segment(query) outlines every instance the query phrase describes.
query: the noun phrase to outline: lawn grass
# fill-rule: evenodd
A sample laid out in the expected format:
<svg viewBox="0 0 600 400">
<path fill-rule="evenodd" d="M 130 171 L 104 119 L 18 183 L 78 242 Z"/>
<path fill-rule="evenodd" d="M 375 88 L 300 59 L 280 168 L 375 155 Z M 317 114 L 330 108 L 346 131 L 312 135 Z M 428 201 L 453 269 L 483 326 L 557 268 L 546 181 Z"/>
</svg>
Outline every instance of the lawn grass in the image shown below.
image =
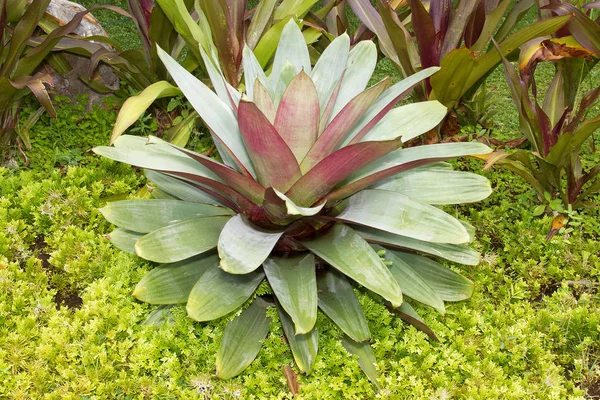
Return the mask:
<svg viewBox="0 0 600 400">
<path fill-rule="evenodd" d="M 274 323 L 257 360 L 241 376 L 225 382 L 214 378 L 215 355 L 230 315 L 209 323 L 197 323 L 186 317 L 184 305 L 170 308 L 168 322 L 158 326 L 143 323 L 156 307 L 137 301 L 130 295 L 139 279 L 155 265 L 115 249 L 104 236 L 113 229 L 97 210 L 109 199 L 138 196 L 146 181 L 136 169 L 85 153 L 85 148 L 107 141 L 116 112 L 108 106 L 82 116 L 79 105 L 58 101 L 60 120 L 42 119 L 32 136 L 35 145 L 34 170 L 0 170 L 0 398 L 29 399 L 236 399 L 291 398 L 281 367 L 294 365 L 275 312 L 269 311 Z M 600 208 L 579 211 L 569 232 L 545 241 L 552 216 L 535 217 L 536 195 L 521 179 L 505 171 L 481 171 L 481 162 L 462 159 L 455 167 L 482 173 L 490 179 L 495 192 L 483 202 L 446 209 L 477 227 L 475 247 L 482 255 L 481 265 L 472 267 L 447 264 L 475 282 L 475 292 L 470 300 L 449 304 L 445 316 L 425 307 L 415 306 L 439 337 L 439 343 L 396 318 L 368 291 L 356 289 L 373 335 L 372 343 L 381 375 L 382 391 L 377 392 L 339 342 L 342 333 L 322 314 L 317 321 L 321 345 L 313 375 L 298 375 L 300 399 L 374 398 L 555 399 L 582 399 L 600 395 L 600 295 L 596 287 L 600 277 Z M 502 95 L 496 128 L 503 136 L 515 135 L 519 125 L 500 68 L 490 76 L 491 85 Z M 66 152 L 56 165 L 56 151 L 64 141 L 71 148 L 80 148 L 73 160 Z M 584 163 L 600 163 L 600 156 L 586 148 Z M 385 61 L 377 67 L 381 74 L 394 73 L 393 67 Z M 135 48 L 130 28 L 121 31 Z M 547 72 L 541 72 L 537 80 L 547 83 Z"/>
</svg>

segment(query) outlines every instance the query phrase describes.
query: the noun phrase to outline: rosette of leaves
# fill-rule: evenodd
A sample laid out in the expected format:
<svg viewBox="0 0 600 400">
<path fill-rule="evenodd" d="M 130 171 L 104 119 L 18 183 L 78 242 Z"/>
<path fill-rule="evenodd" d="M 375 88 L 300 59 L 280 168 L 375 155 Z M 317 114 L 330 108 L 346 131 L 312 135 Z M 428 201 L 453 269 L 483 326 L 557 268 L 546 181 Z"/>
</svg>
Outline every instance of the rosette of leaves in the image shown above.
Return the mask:
<svg viewBox="0 0 600 400">
<path fill-rule="evenodd" d="M 352 285 L 364 286 L 417 324 L 423 322 L 404 299 L 409 298 L 444 312 L 444 301 L 457 301 L 470 297 L 472 282 L 426 255 L 471 265 L 478 264 L 478 254 L 467 245 L 473 238 L 471 228 L 436 206 L 477 201 L 491 194 L 489 182 L 479 175 L 455 171 L 443 160 L 491 151 L 481 143 L 452 143 L 402 149 L 403 142 L 432 128 L 444 117 L 446 109 L 437 100 L 392 108 L 415 85 L 438 70 L 426 69 L 392 86 L 388 78 L 367 89 L 378 56 L 373 42 L 363 41 L 351 49 L 347 34 L 334 39 L 313 68 L 301 30 L 293 21 L 285 27 L 268 77 L 247 47 L 243 57 L 246 94 L 228 91 L 222 77 L 212 80 L 216 93 L 185 71 L 176 61 L 159 49 L 160 56 L 175 81 L 207 124 L 224 164 L 157 139 L 121 136 L 112 147 L 95 148 L 97 154 L 146 169 L 147 177 L 157 186 L 152 192 L 154 199 L 120 201 L 109 204 L 100 211 L 119 228 L 109 235 L 115 245 L 160 265 L 143 278 L 133 293 L 140 300 L 155 304 L 186 303 L 189 316 L 199 322 L 224 317 L 250 303 L 227 327 L 217 359 L 217 376 L 227 379 L 238 374 L 254 360 L 270 327 L 265 308 L 274 304 L 299 370 L 308 374 L 313 370 L 319 342 L 315 322 L 319 308 L 343 331 L 345 348 L 356 354 L 369 378 L 376 380 L 368 326 Z M 257 288 L 266 279 L 274 296 L 254 298 Z"/>
</svg>

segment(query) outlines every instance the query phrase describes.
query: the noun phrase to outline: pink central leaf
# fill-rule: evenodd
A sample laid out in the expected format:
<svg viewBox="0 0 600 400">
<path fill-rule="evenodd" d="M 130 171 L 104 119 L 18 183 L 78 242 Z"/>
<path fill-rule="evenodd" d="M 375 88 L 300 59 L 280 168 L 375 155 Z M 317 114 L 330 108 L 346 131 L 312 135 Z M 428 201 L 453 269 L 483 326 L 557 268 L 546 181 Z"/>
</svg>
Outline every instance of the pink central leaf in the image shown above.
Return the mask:
<svg viewBox="0 0 600 400">
<path fill-rule="evenodd" d="M 299 165 L 293 153 L 274 127 L 254 103 L 243 98 L 240 102 L 238 112 L 239 125 L 242 137 L 257 173 L 258 180 L 265 187 L 273 187 L 283 192 L 287 191 L 301 176 Z"/>
</svg>

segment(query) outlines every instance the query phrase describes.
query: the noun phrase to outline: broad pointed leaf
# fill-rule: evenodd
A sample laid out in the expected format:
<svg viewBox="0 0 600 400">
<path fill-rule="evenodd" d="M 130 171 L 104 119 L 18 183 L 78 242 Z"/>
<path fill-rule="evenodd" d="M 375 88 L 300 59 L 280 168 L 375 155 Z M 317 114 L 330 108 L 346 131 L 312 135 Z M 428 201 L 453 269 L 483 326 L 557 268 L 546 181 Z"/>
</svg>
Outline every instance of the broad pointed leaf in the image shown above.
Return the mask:
<svg viewBox="0 0 600 400">
<path fill-rule="evenodd" d="M 229 165 L 241 169 L 242 167 L 254 175 L 254 169 L 241 137 L 236 117 L 231 107 L 221 101 L 217 95 L 205 85 L 186 70 L 175 60 L 159 47 L 158 54 L 176 83 L 212 132 L 231 150 L 241 165 L 236 165 L 235 160 L 227 159 L 227 154 L 221 154 Z"/>
<path fill-rule="evenodd" d="M 412 90 L 412 88 L 428 77 L 439 71 L 440 67 L 430 67 L 414 74 L 397 83 L 385 91 L 379 98 L 366 112 L 353 127 L 347 135 L 344 144 L 354 141 L 360 141 L 368 131 L 378 123 L 396 104 L 396 103 Z"/>
<path fill-rule="evenodd" d="M 377 51 L 374 43 L 370 41 L 361 41 L 349 52 L 346 71 L 344 75 L 343 80 L 330 120 L 334 118 L 352 98 L 364 91 L 372 75 L 376 65 L 377 59 Z"/>
<path fill-rule="evenodd" d="M 247 97 L 254 101 L 254 88 L 257 80 L 263 82 L 267 82 L 267 79 L 262 67 L 249 47 L 245 45 L 243 52 L 243 57 L 242 61 L 244 70 L 244 76 L 246 92 Z"/>
<path fill-rule="evenodd" d="M 276 109 L 272 99 L 269 93 L 266 88 L 259 79 L 255 80 L 254 89 L 253 93 L 254 95 L 253 101 L 259 109 L 272 124 L 275 122 L 276 113 Z"/>
<path fill-rule="evenodd" d="M 390 85 L 391 81 L 386 79 L 376 85 L 359 94 L 348 103 L 325 129 L 318 138 L 306 156 L 301 161 L 301 169 L 304 173 L 309 170 L 328 155 L 333 153 L 346 136 L 348 132 L 363 115 L 366 111 Z"/>
<path fill-rule="evenodd" d="M 376 360 L 373 354 L 370 343 L 366 341 L 358 343 L 345 335 L 342 339 L 342 343 L 345 349 L 351 354 L 357 356 L 359 365 L 370 381 L 379 389 L 382 387 L 378 381 L 380 375 L 376 367 Z"/>
<path fill-rule="evenodd" d="M 227 222 L 230 218 L 229 216 L 214 216 L 208 217 L 195 218 L 172 224 L 149 233 L 138 240 L 135 246 L 136 253 L 141 257 L 151 261 L 166 263 L 177 262 L 212 249 L 216 247 L 220 233 Z"/>
<path fill-rule="evenodd" d="M 317 290 L 315 270 L 315 260 L 314 255 L 309 253 L 291 257 L 271 257 L 266 260 L 263 265 L 265 273 L 274 293 L 282 307 L 293 321 L 295 334 L 306 334 L 314 328 L 317 316 Z"/>
<path fill-rule="evenodd" d="M 242 99 L 239 106 L 238 113 L 239 122 L 243 138 L 256 169 L 259 182 L 265 187 L 273 187 L 283 192 L 287 191 L 291 186 L 301 175 L 299 167 L 293 153 L 269 121 L 254 103 Z"/>
<path fill-rule="evenodd" d="M 318 350 L 318 339 L 319 335 L 316 328 L 305 334 L 297 334 L 294 329 L 294 323 L 290 317 L 278 303 L 277 310 L 282 325 L 285 336 L 290 347 L 296 364 L 300 370 L 308 375 L 312 372 L 315 363 Z"/>
<path fill-rule="evenodd" d="M 366 240 L 371 243 L 376 243 L 388 247 L 394 247 L 413 250 L 439 257 L 462 264 L 469 265 L 475 265 L 479 264 L 480 260 L 479 254 L 467 245 L 460 245 L 441 243 L 431 243 L 404 236 L 398 235 L 367 227 L 357 226 L 353 228 Z"/>
<path fill-rule="evenodd" d="M 279 42 L 273 63 L 272 73 L 269 77 L 269 86 L 271 91 L 274 91 L 280 79 L 280 74 L 287 60 L 299 71 L 303 70 L 307 73 L 311 73 L 311 64 L 307 46 L 301 31 L 294 19 L 292 19 L 284 26 Z"/>
<path fill-rule="evenodd" d="M 223 270 L 232 274 L 246 274 L 255 270 L 265 261 L 281 236 L 284 232 L 268 232 L 254 226 L 238 213 L 226 223 L 219 237 L 218 244 L 218 252 L 221 260 L 219 266 Z"/>
<path fill-rule="evenodd" d="M 468 142 L 466 143 L 451 143 L 428 145 L 396 150 L 380 158 L 354 173 L 340 185 L 340 189 L 330 193 L 325 197 L 330 201 L 336 201 L 347 197 L 384 179 L 408 170 L 433 163 L 467 155 L 486 154 L 492 151 L 489 147 L 477 142 Z"/>
<path fill-rule="evenodd" d="M 400 137 L 403 143 L 424 133 L 434 128 L 441 123 L 447 113 L 447 108 L 438 101 L 426 101 L 404 105 L 392 110 L 376 125 L 367 133 L 361 141 L 379 141 L 392 140 Z"/>
<path fill-rule="evenodd" d="M 342 224 L 335 224 L 328 232 L 318 238 L 301 242 L 307 248 L 329 264 L 368 289 L 380 295 L 397 307 L 402 303 L 402 292 L 390 272 L 370 245 L 351 228 Z"/>
<path fill-rule="evenodd" d="M 383 256 L 389 267 L 392 274 L 398 283 L 404 295 L 424 304 L 433 307 L 442 314 L 446 313 L 443 301 L 436 293 L 410 265 L 406 263 L 393 252 L 378 245 L 373 245 L 373 247 L 379 254 L 382 250 L 385 252 Z"/>
<path fill-rule="evenodd" d="M 318 277 L 319 302 L 318 300 L 319 307 L 340 329 L 354 340 L 360 342 L 370 339 L 371 335 L 361 306 L 352 287 L 343 275 L 333 270 L 328 270 Z"/>
<path fill-rule="evenodd" d="M 311 74 L 311 77 L 316 87 L 321 111 L 325 109 L 328 101 L 332 95 L 335 87 L 340 77 L 346 68 L 347 61 L 350 48 L 350 38 L 345 32 L 327 46 L 319 58 Z"/>
<path fill-rule="evenodd" d="M 210 268 L 216 268 L 218 264 L 218 256 L 213 252 L 172 264 L 164 264 L 155 268 L 145 275 L 135 287 L 133 294 L 138 300 L 154 304 L 171 304 L 186 303 L 192 289 L 203 274 Z"/>
<path fill-rule="evenodd" d="M 387 141 L 385 142 L 367 142 L 354 144 L 341 148 L 324 159 L 299 179 L 290 189 L 286 194 L 291 199 L 297 204 L 304 206 L 311 206 L 327 194 L 338 184 L 349 176 L 354 172 L 370 164 L 387 154 L 397 149 L 401 145 L 399 141 Z"/>
<path fill-rule="evenodd" d="M 316 88 L 310 77 L 303 70 L 299 74 L 294 77 L 287 87 L 280 101 L 278 106 L 274 123 L 274 127 L 293 153 L 298 163 L 300 163 L 313 145 L 317 139 L 319 127 L 319 120 L 320 114 L 319 101 Z"/>
<path fill-rule="evenodd" d="M 344 208 L 335 218 L 339 220 L 371 227 L 398 235 L 406 236 L 425 241 L 440 243 L 460 244 L 469 242 L 468 232 L 458 220 L 436 207 L 419 202 L 401 194 L 384 190 L 364 190 L 348 198 Z"/>
<path fill-rule="evenodd" d="M 204 273 L 193 288 L 189 296 L 186 308 L 189 316 L 197 321 L 209 321 L 223 316 L 237 309 L 249 299 L 264 278 L 264 274 L 260 269 L 249 274 L 241 275 L 230 274 L 216 267 L 208 270 Z"/>
<path fill-rule="evenodd" d="M 493 192 L 489 180 L 482 176 L 466 172 L 447 170 L 428 170 L 414 169 L 399 174 L 375 184 L 372 188 L 397 192 L 422 202 L 435 205 L 456 204 L 475 202 L 485 199 Z"/>
<path fill-rule="evenodd" d="M 107 235 L 106 237 L 114 246 L 123 251 L 131 254 L 135 254 L 135 244 L 143 235 L 142 233 L 134 232 L 126 230 L 127 229 L 117 228 Z"/>
<path fill-rule="evenodd" d="M 470 298 L 473 292 L 473 282 L 450 269 L 428 258 L 406 252 L 392 251 L 394 255 L 401 259 L 413 269 L 438 295 L 443 301 L 460 301 Z"/>
<path fill-rule="evenodd" d="M 223 379 L 229 379 L 239 374 L 251 364 L 258 354 L 262 346 L 262 342 L 266 337 L 269 331 L 271 319 L 266 316 L 267 303 L 260 299 L 256 299 L 249 308 L 244 311 L 227 325 L 216 360 L 217 377 Z"/>
<path fill-rule="evenodd" d="M 143 233 L 147 233 L 177 222 L 203 216 L 228 215 L 232 214 L 231 210 L 221 207 L 198 203 L 180 201 L 178 200 L 155 200 L 145 199 L 143 200 L 130 200 L 111 202 L 99 210 L 108 221 L 120 227 L 133 231 Z"/>
</svg>

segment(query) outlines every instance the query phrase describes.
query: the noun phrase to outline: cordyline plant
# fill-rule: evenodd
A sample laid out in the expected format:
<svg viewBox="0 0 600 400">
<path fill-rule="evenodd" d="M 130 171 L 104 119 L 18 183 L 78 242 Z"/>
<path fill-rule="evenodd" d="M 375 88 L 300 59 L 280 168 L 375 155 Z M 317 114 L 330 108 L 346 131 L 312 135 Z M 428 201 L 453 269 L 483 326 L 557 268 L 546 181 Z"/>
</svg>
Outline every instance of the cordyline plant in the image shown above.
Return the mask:
<svg viewBox="0 0 600 400">
<path fill-rule="evenodd" d="M 14 162 L 12 155 L 15 147 L 21 151 L 21 155 L 26 159 L 23 148 L 30 148 L 28 130 L 45 111 L 55 118 L 56 114 L 45 85 L 53 86 L 52 76 L 38 71 L 57 48 L 58 42 L 74 31 L 88 11 L 79 12 L 67 23 L 45 34 L 41 27 L 47 26 L 46 10 L 51 0 L 34 0 L 29 3 L 21 0 L 0 0 L 0 165 L 6 161 Z M 32 93 L 42 106 L 35 112 L 19 127 L 19 115 L 25 98 Z M 72 41 L 76 43 L 86 43 L 73 37 Z M 102 8 L 112 8 L 112 6 L 102 6 Z"/>
<path fill-rule="evenodd" d="M 406 0 L 410 10 L 409 18 L 401 20 L 395 8 L 405 2 L 389 2 L 385 0 L 377 0 L 378 10 L 367 0 L 348 0 L 349 5 L 364 24 L 377 35 L 382 52 L 394 62 L 403 76 L 409 76 L 420 70 L 434 66 L 441 66 L 442 70 L 415 87 L 415 95 L 419 100 L 436 99 L 450 109 L 460 103 L 465 96 L 473 95 L 489 74 L 501 61 L 501 54 L 507 56 L 524 43 L 537 37 L 552 34 L 569 20 L 570 16 L 560 16 L 537 22 L 512 32 L 517 23 L 534 4 L 534 0 L 522 0 L 513 5 L 513 0 L 462 0 L 455 2 L 448 0 L 430 1 L 428 9 L 422 0 Z M 503 53 L 499 53 L 491 45 L 492 37 L 498 42 Z"/>
<path fill-rule="evenodd" d="M 537 38 L 525 44 L 521 49 L 518 73 L 509 61 L 504 59 L 505 74 L 519 112 L 520 130 L 531 144 L 532 151 L 518 150 L 512 154 L 500 150 L 482 157 L 487 159 L 486 168 L 497 165 L 510 170 L 521 176 L 537 191 L 540 201 L 545 202 L 555 198 L 562 200 L 564 209 L 582 207 L 589 198 L 600 191 L 600 164 L 584 172 L 580 156 L 580 149 L 600 126 L 600 115 L 591 115 L 592 108 L 597 104 L 600 94 L 600 84 L 593 85 L 592 89 L 583 95 L 580 90 L 585 77 L 600 58 L 600 26 L 581 11 L 569 4 L 553 4 L 543 8 L 561 13 L 571 13 L 574 17 L 573 22 L 566 27 L 571 35 L 554 38 L 547 37 Z M 540 100 L 534 78 L 535 70 L 539 62 L 553 62 L 556 68 L 554 77 L 544 97 Z"/>
<path fill-rule="evenodd" d="M 184 70 L 177 62 L 159 49 L 159 55 L 178 85 L 207 124 L 225 165 L 154 138 L 123 136 L 111 147 L 96 147 L 95 153 L 147 169 L 147 176 L 156 186 L 153 199 L 112 202 L 100 211 L 119 228 L 109 235 L 115 245 L 161 265 L 144 277 L 133 293 L 138 299 L 155 304 L 187 303 L 188 316 L 201 322 L 225 316 L 251 301 L 251 305 L 228 324 L 217 358 L 217 377 L 230 378 L 240 373 L 255 358 L 270 327 L 265 308 L 274 303 L 267 298 L 252 298 L 256 288 L 266 279 L 270 286 L 283 328 L 299 370 L 312 372 L 319 342 L 315 322 L 319 308 L 345 333 L 344 343 L 349 350 L 358 354 L 369 377 L 375 381 L 369 329 L 353 288 L 351 280 L 372 291 L 417 324 L 423 323 L 402 295 L 444 312 L 444 302 L 469 298 L 472 282 L 424 255 L 412 254 L 409 250 L 471 265 L 478 264 L 478 255 L 467 245 L 472 239 L 472 229 L 435 206 L 477 201 L 491 193 L 489 181 L 475 174 L 453 171 L 443 160 L 491 151 L 481 143 L 453 143 L 402 149 L 403 142 L 436 126 L 447 110 L 436 101 L 392 107 L 420 81 L 436 72 L 438 68 L 427 69 L 392 86 L 388 78 L 365 90 L 377 60 L 375 44 L 363 40 L 351 50 L 347 34 L 335 39 L 312 68 L 305 39 L 294 21 L 285 27 L 268 77 L 248 47 L 243 56 L 246 93 L 239 98 L 219 89 L 215 93 Z M 215 88 L 223 87 L 223 77 L 212 80 Z"/>
</svg>

